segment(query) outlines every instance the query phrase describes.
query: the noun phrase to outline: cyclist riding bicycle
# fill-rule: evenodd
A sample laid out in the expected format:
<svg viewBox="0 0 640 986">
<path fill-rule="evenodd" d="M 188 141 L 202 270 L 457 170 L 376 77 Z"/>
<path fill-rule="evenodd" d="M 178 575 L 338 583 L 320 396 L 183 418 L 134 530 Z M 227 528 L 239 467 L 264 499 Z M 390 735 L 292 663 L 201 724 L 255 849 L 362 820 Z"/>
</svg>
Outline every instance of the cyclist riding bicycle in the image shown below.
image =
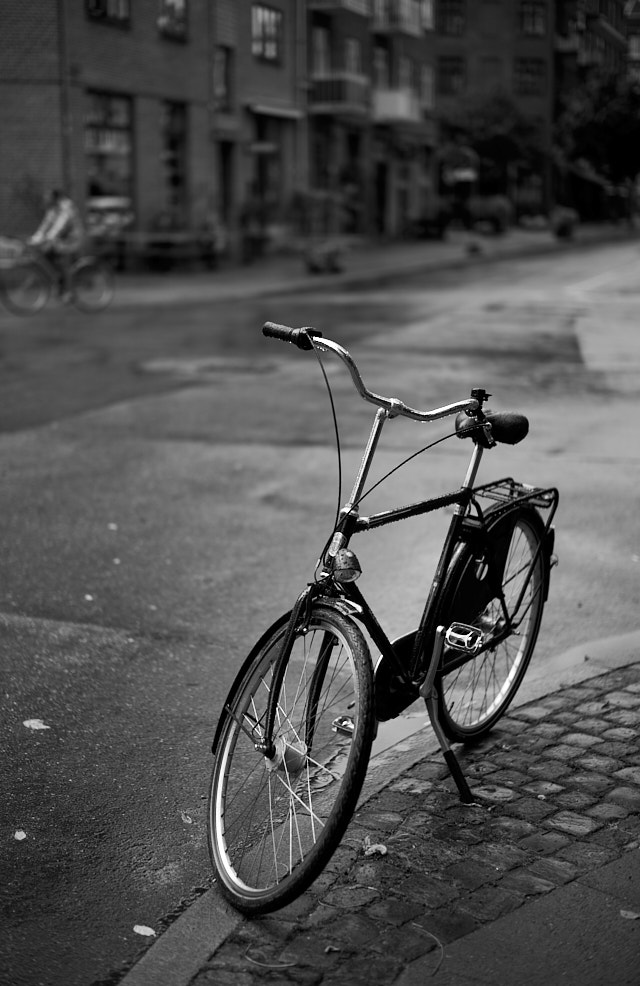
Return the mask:
<svg viewBox="0 0 640 986">
<path fill-rule="evenodd" d="M 85 232 L 78 208 L 68 196 L 57 188 L 50 193 L 47 209 L 41 224 L 28 241 L 30 245 L 37 246 L 48 258 L 58 273 L 60 292 L 63 298 L 67 292 L 67 278 L 70 259 L 81 250 L 85 237 Z"/>
</svg>

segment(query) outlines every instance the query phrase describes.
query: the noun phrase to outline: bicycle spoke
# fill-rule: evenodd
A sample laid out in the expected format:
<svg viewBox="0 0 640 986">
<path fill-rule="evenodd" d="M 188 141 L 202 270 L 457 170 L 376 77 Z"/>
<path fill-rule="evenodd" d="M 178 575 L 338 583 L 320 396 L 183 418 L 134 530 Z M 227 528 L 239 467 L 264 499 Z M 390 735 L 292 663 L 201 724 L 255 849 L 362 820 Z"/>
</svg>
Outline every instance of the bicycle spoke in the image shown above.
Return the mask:
<svg viewBox="0 0 640 986">
<path fill-rule="evenodd" d="M 542 594 L 543 589 L 542 564 L 539 535 L 527 520 L 516 522 L 506 554 L 502 576 L 502 596 L 492 599 L 484 609 L 468 621 L 483 632 L 487 645 L 476 655 L 465 656 L 450 650 L 445 650 L 439 686 L 444 719 L 453 738 L 464 739 L 463 733 L 482 734 L 503 711 L 514 693 L 530 655 L 544 602 Z M 459 593 L 461 586 L 470 584 L 462 569 L 456 583 Z M 469 556 L 464 572 L 469 571 L 474 559 Z M 494 635 L 499 639 L 492 643 Z"/>
<path fill-rule="evenodd" d="M 243 900 L 280 899 L 318 867 L 323 856 L 334 847 L 341 830 L 334 820 L 346 797 L 357 797 L 352 775 L 362 748 L 362 725 L 347 739 L 332 728 L 338 710 L 353 709 L 356 725 L 362 719 L 358 703 L 362 686 L 356 687 L 355 668 L 372 670 L 363 650 L 354 663 L 351 623 L 339 614 L 331 614 L 303 634 L 296 635 L 284 668 L 278 668 L 286 624 L 265 648 L 263 663 L 253 678 L 247 674 L 226 705 L 227 724 L 221 742 L 220 765 L 212 780 L 210 844 L 224 891 Z M 270 760 L 254 747 L 263 738 L 275 676 L 279 679 L 278 694 L 274 707 L 273 754 Z M 372 684 L 369 676 L 368 693 L 372 711 Z"/>
</svg>

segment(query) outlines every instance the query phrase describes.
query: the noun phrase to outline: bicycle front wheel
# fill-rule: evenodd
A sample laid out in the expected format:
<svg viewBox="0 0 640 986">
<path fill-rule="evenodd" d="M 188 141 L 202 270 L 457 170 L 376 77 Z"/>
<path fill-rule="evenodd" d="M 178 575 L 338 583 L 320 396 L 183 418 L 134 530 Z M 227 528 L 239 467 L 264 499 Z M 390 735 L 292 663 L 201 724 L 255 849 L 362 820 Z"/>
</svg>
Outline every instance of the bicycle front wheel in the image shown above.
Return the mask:
<svg viewBox="0 0 640 986">
<path fill-rule="evenodd" d="M 545 533 L 544 525 L 538 513 L 530 507 L 522 506 L 509 511 L 493 521 L 488 517 L 488 546 L 485 552 L 467 544 L 461 545 L 456 552 L 443 589 L 443 602 L 436 622 L 446 628 L 456 622 L 479 628 L 490 645 L 475 655 L 445 647 L 436 680 L 440 723 L 446 735 L 453 741 L 467 742 L 479 739 L 489 731 L 504 713 L 513 699 L 529 664 L 537 639 L 545 600 L 546 566 L 543 544 Z M 506 616 L 499 593 L 500 584 L 509 619 L 513 624 L 513 633 L 490 646 L 491 635 L 499 637 L 506 624 Z M 490 551 L 494 567 L 493 577 L 486 555 Z"/>
<path fill-rule="evenodd" d="M 273 739 L 276 752 L 270 761 L 254 747 L 262 740 L 268 701 L 274 682 L 274 670 L 287 631 L 288 619 L 281 619 L 257 644 L 254 658 L 237 679 L 224 706 L 214 746 L 214 765 L 210 789 L 208 828 L 210 852 L 223 894 L 240 910 L 249 914 L 265 913 L 284 906 L 305 890 L 322 870 L 339 843 L 355 809 L 368 764 L 374 729 L 372 668 L 367 644 L 357 624 L 329 606 L 315 603 L 307 631 L 296 634 L 279 689 Z"/>
<path fill-rule="evenodd" d="M 80 311 L 93 312 L 104 309 L 110 304 L 114 293 L 114 284 L 112 272 L 102 263 L 94 260 L 80 261 L 70 272 L 70 286 L 73 302 Z"/>
<path fill-rule="evenodd" d="M 24 261 L 3 269 L 0 276 L 0 294 L 4 303 L 8 310 L 17 315 L 27 315 L 34 314 L 41 310 L 49 299 L 51 293 L 52 285 L 49 275 L 39 264 L 29 261 Z"/>
</svg>

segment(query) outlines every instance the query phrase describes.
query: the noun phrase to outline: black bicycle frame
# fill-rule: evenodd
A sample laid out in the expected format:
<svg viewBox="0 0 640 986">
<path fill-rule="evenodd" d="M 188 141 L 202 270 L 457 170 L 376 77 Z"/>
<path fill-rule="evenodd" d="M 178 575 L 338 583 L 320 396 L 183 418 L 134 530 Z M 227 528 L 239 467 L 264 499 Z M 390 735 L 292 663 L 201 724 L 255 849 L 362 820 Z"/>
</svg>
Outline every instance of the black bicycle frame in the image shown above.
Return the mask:
<svg viewBox="0 0 640 986">
<path fill-rule="evenodd" d="M 349 501 L 342 511 L 330 545 L 323 558 L 324 569 L 320 578 L 305 588 L 294 605 L 274 672 L 266 715 L 263 741 L 255 746 L 268 757 L 273 756 L 273 732 L 279 691 L 296 632 L 307 625 L 314 599 L 321 597 L 352 603 L 352 615 L 362 623 L 384 659 L 390 662 L 402 684 L 417 697 L 426 678 L 433 679 L 434 673 L 431 663 L 437 656 L 437 645 L 427 653 L 428 638 L 433 635 L 441 592 L 457 545 L 470 538 L 469 529 L 476 526 L 476 536 L 486 539 L 486 526 L 475 494 L 486 494 L 489 489 L 510 483 L 512 491 L 506 502 L 505 511 L 516 503 L 538 497 L 544 506 L 553 506 L 547 524 L 545 541 L 550 537 L 550 525 L 558 500 L 557 490 L 538 490 L 518 486 L 512 479 L 473 488 L 485 445 L 473 436 L 474 447 L 463 485 L 456 491 L 408 505 L 389 509 L 366 517 L 360 517 L 358 505 L 384 422 L 394 414 L 390 410 L 378 409 Z M 448 506 L 455 506 L 418 628 L 404 638 L 405 651 L 401 656 L 390 641 L 361 592 L 353 581 L 340 582 L 330 568 L 339 550 L 348 546 L 353 535 L 439 510 Z M 503 636 L 508 636 L 512 628 L 495 562 L 490 551 L 486 551 L 487 564 L 506 618 Z M 321 651 L 320 668 L 313 678 L 312 696 L 318 697 L 329 652 L 326 638 Z M 541 545 L 533 558 L 516 611 L 520 604 L 538 558 Z M 479 517 L 470 524 L 468 509 L 473 501 Z M 550 547 L 545 558 L 545 582 L 548 574 Z M 315 720 L 315 711 L 312 707 L 309 711 L 311 730 Z M 512 493 L 516 490 L 526 490 L 520 497 Z M 495 644 L 499 638 L 493 637 L 490 644 Z M 471 658 L 463 655 L 462 662 Z M 551 494 L 545 502 L 544 494 Z"/>
</svg>

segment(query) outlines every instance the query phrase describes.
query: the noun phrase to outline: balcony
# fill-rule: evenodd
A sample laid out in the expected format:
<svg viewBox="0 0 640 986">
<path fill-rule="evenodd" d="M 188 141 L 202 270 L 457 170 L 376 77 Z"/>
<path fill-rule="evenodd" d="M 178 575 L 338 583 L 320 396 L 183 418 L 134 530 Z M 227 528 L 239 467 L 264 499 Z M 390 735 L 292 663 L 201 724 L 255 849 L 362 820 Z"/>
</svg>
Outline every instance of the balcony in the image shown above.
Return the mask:
<svg viewBox="0 0 640 986">
<path fill-rule="evenodd" d="M 612 42 L 622 49 L 626 47 L 627 41 L 626 37 L 612 24 L 610 20 L 601 14 L 593 14 L 588 19 L 590 28 L 605 36 Z"/>
<path fill-rule="evenodd" d="M 423 26 L 420 13 L 420 7 L 409 0 L 374 0 L 374 16 L 372 28 L 376 33 L 403 33 L 417 37 L 421 37 L 423 33 Z"/>
<path fill-rule="evenodd" d="M 420 124 L 424 123 L 422 110 L 418 96 L 411 89 L 374 89 L 373 94 L 373 122 L 379 124 Z"/>
<path fill-rule="evenodd" d="M 308 0 L 308 5 L 309 9 L 317 11 L 323 11 L 327 13 L 344 10 L 348 10 L 367 17 L 371 15 L 372 0 Z"/>
<path fill-rule="evenodd" d="M 345 72 L 336 71 L 312 77 L 310 85 L 309 98 L 309 113 L 316 115 L 327 115 L 357 117 L 363 117 L 369 115 L 371 102 L 371 86 L 370 79 L 366 76 Z"/>
<path fill-rule="evenodd" d="M 555 39 L 555 51 L 561 54 L 577 54 L 580 48 L 580 37 L 575 33 L 568 35 L 564 35 L 556 34 Z"/>
</svg>

